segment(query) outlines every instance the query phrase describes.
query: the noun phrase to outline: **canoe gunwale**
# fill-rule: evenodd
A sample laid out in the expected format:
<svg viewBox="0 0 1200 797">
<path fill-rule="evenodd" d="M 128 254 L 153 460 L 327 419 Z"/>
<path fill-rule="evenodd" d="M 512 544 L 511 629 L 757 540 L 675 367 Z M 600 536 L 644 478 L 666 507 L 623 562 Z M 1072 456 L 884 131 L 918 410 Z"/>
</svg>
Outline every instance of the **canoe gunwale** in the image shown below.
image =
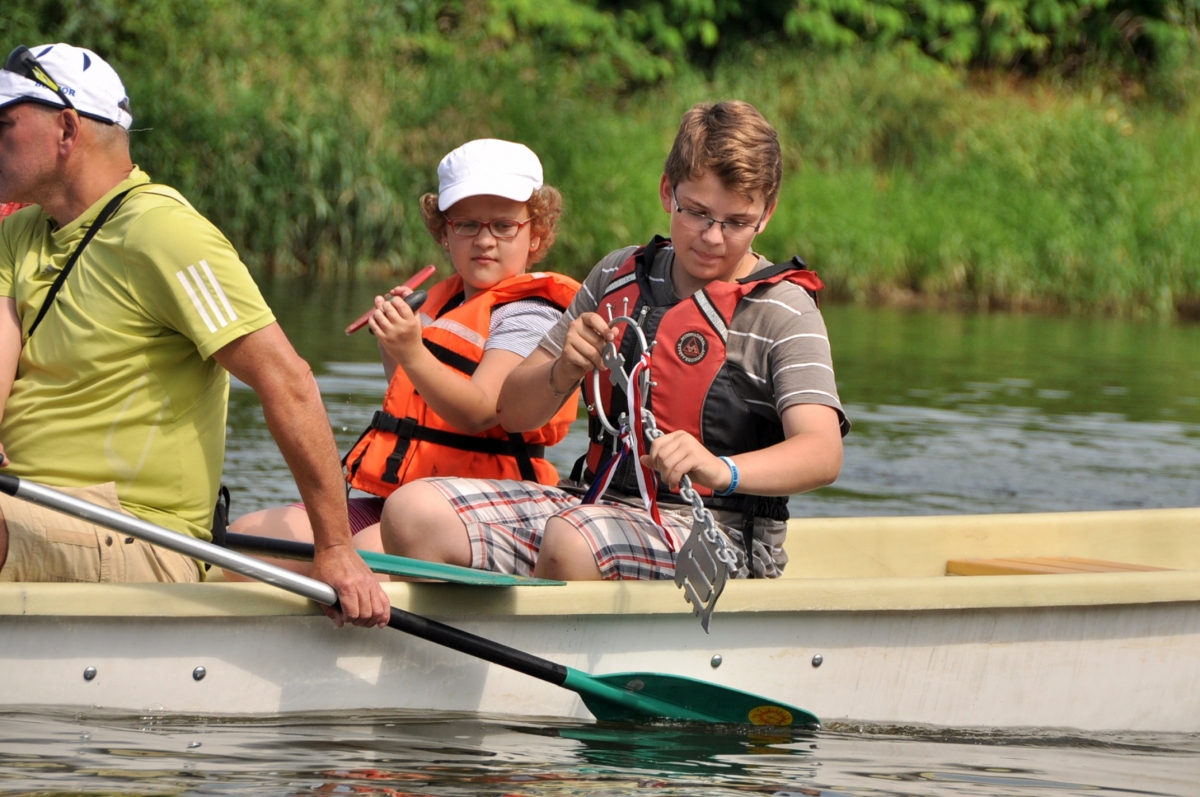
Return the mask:
<svg viewBox="0 0 1200 797">
<path fill-rule="evenodd" d="M 854 611 L 907 611 L 1121 605 L 1185 602 L 1200 602 L 1200 571 L 1164 571 L 1066 575 L 793 579 L 729 582 L 716 614 Z M 320 615 L 317 605 L 266 585 L 221 583 L 170 585 L 29 584 L 0 584 L 0 616 L 149 617 L 234 617 Z M 531 588 L 484 588 L 437 584 L 385 584 L 393 604 L 409 611 L 441 618 L 456 617 L 689 614 L 689 607 L 673 583 L 575 583 L 550 591 Z"/>
</svg>

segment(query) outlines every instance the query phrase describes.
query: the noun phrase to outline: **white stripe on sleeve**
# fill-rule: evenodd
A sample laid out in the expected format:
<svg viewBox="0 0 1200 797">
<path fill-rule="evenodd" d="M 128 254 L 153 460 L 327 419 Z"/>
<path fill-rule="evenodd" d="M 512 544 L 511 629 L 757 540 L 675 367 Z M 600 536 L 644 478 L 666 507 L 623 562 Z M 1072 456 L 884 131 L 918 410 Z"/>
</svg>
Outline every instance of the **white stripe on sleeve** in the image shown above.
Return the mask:
<svg viewBox="0 0 1200 797">
<path fill-rule="evenodd" d="M 201 260 L 200 264 L 208 278 L 215 292 L 231 321 L 237 321 L 238 317 L 227 297 L 222 287 L 206 260 Z"/>
<path fill-rule="evenodd" d="M 194 265 L 190 265 L 188 270 L 196 284 L 196 285 L 221 327 L 226 327 L 228 323 L 217 306 L 211 294 Z"/>
<path fill-rule="evenodd" d="M 183 270 L 176 272 L 176 275 L 210 332 L 215 333 L 217 329 L 191 285 L 185 272 Z"/>
</svg>

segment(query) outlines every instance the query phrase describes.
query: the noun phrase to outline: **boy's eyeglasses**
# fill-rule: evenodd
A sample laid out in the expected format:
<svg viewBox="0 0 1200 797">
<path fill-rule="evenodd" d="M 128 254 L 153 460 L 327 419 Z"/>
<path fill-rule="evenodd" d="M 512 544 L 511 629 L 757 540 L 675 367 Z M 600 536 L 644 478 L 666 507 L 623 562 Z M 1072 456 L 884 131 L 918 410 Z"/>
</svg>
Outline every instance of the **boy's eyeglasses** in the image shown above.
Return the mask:
<svg viewBox="0 0 1200 797">
<path fill-rule="evenodd" d="M 452 232 L 457 236 L 467 238 L 474 238 L 480 233 L 482 229 L 487 228 L 493 237 L 499 240 L 513 240 L 523 227 L 531 223 L 532 219 L 522 221 L 513 219 L 499 219 L 488 222 L 463 218 L 448 218 L 447 222 Z"/>
<path fill-rule="evenodd" d="M 12 72 L 33 81 L 50 89 L 58 95 L 69 109 L 79 113 L 74 105 L 59 85 L 49 76 L 35 56 L 23 45 L 19 45 L 8 55 L 2 70 Z"/>
<path fill-rule="evenodd" d="M 720 225 L 723 237 L 729 240 L 745 240 L 757 233 L 766 215 L 766 208 L 757 223 L 742 222 L 727 220 L 719 221 L 701 212 L 684 208 L 679 204 L 675 191 L 672 187 L 672 197 L 681 222 L 686 227 L 696 231 L 705 232 L 715 224 Z"/>
</svg>

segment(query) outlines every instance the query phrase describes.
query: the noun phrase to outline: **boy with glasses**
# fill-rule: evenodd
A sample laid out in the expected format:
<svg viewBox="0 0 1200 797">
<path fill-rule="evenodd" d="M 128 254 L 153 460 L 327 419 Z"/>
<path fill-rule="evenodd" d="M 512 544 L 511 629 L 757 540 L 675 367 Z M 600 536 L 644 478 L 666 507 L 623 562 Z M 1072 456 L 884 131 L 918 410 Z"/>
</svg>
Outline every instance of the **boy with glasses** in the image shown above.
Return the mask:
<svg viewBox="0 0 1200 797">
<path fill-rule="evenodd" d="M 291 347 L 235 250 L 221 233 L 172 188 L 155 184 L 132 162 L 129 151 L 130 105 L 121 79 L 95 52 L 65 44 L 14 49 L 0 72 L 0 202 L 33 203 L 0 223 L 0 442 L 8 471 L 202 540 L 209 540 L 224 454 L 229 372 L 257 390 L 268 422 L 308 504 L 318 535 L 316 576 L 336 588 L 342 609 L 328 611 L 338 624 L 383 625 L 389 616 L 389 600 L 352 546 L 334 438 L 312 372 Z M 4 496 L 0 498 L 0 581 L 181 582 L 202 580 L 204 572 L 191 558 Z"/>
<path fill-rule="evenodd" d="M 387 552 L 482 568 L 561 579 L 660 579 L 673 577 L 675 557 L 692 528 L 692 512 L 678 494 L 681 477 L 688 474 L 735 553 L 737 576 L 776 577 L 783 571 L 788 496 L 831 483 L 840 471 L 843 435 L 850 429 L 838 399 L 827 335 L 814 299 L 821 282 L 797 259 L 777 267 L 750 249 L 754 238 L 772 219 L 779 191 L 783 161 L 775 132 L 753 106 L 740 102 L 697 105 L 685 114 L 660 182 L 660 201 L 670 217 L 671 238 L 614 251 L 596 265 L 563 319 L 505 382 L 497 407 L 502 425 L 512 432 L 538 427 L 582 381 L 590 413 L 590 450 L 569 484 L 554 488 L 513 481 L 434 479 L 408 484 L 394 495 L 406 511 L 381 530 Z M 592 394 L 590 373 L 609 370 L 601 354 L 610 341 L 617 347 L 626 370 L 648 361 L 651 382 L 647 404 L 664 436 L 652 441 L 642 438 L 640 424 L 618 441 L 608 432 L 629 409 L 626 396 L 602 376 L 599 396 Z M 613 319 L 634 317 L 653 345 L 650 354 L 642 358 L 628 325 Z M 613 456 L 623 446 L 631 456 Z"/>
</svg>

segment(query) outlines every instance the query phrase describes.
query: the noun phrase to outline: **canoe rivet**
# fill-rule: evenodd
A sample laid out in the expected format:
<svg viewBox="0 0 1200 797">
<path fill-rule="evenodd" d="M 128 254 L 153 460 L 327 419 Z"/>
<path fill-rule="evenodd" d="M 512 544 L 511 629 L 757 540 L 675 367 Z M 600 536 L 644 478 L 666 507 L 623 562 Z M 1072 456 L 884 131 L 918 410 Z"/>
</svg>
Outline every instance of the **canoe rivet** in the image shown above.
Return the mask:
<svg viewBox="0 0 1200 797">
<path fill-rule="evenodd" d="M 205 666 L 197 666 L 193 671 L 192 676 L 194 680 L 199 681 L 205 678 L 207 672 Z"/>
<path fill-rule="evenodd" d="M 91 681 L 96 677 L 97 671 L 94 666 L 89 666 L 85 668 L 83 673 L 83 677 L 85 681 Z"/>
<path fill-rule="evenodd" d="M 711 659 L 710 663 L 712 668 L 716 669 L 716 668 L 720 667 L 723 661 L 723 657 L 719 654 L 714 654 Z"/>
<path fill-rule="evenodd" d="M 820 653 L 813 655 L 812 662 L 812 667 L 817 668 L 821 666 L 823 662 L 823 657 Z"/>
</svg>

